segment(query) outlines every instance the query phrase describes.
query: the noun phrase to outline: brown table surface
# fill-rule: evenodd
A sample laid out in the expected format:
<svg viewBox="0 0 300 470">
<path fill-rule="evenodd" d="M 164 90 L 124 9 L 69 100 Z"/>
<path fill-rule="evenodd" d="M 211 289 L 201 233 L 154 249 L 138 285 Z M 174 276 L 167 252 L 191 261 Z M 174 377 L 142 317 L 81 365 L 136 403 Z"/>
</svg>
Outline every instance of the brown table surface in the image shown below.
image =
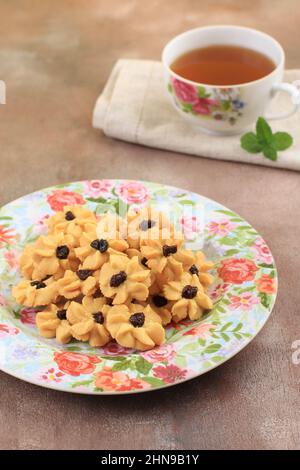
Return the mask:
<svg viewBox="0 0 300 470">
<path fill-rule="evenodd" d="M 162 47 L 170 37 L 186 29 L 206 24 L 231 23 L 256 27 L 276 36 L 287 51 L 287 67 L 299 67 L 299 33 L 300 13 L 298 0 L 209 1 L 187 0 L 146 1 L 122 0 L 76 0 L 12 1 L 0 0 L 0 78 L 7 83 L 7 104 L 0 107 L 0 164 L 1 172 L 0 205 L 27 193 L 49 185 L 84 179 L 117 178 L 148 179 L 185 188 L 214 199 L 236 211 L 252 223 L 268 242 L 276 259 L 279 271 L 280 289 L 276 306 L 267 325 L 248 347 L 226 364 L 203 376 L 175 387 L 147 394 L 111 397 L 73 395 L 45 389 L 21 381 L 3 373 L 0 374 L 0 447 L 12 449 L 156 449 L 213 449 L 300 448 L 300 366 L 293 365 L 291 343 L 300 337 L 299 322 L 300 289 L 299 284 L 299 263 L 300 197 L 298 173 L 249 165 L 217 161 L 150 149 L 109 139 L 91 127 L 92 109 L 115 61 L 120 57 L 159 59 Z"/>
</svg>

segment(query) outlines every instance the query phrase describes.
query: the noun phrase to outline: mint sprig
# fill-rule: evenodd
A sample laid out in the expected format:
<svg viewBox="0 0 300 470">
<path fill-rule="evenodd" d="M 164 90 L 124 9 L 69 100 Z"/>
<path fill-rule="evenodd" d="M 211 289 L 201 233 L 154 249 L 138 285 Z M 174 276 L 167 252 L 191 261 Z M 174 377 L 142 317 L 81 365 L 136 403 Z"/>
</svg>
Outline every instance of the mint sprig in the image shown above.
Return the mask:
<svg viewBox="0 0 300 470">
<path fill-rule="evenodd" d="M 271 128 L 263 117 L 259 117 L 256 124 L 256 133 L 252 132 L 249 132 L 243 135 L 240 140 L 242 148 L 248 152 L 254 154 L 262 152 L 265 157 L 273 161 L 277 160 L 278 156 L 277 152 L 285 150 L 291 146 L 293 142 L 292 136 L 286 132 L 279 132 L 273 133 Z"/>
</svg>

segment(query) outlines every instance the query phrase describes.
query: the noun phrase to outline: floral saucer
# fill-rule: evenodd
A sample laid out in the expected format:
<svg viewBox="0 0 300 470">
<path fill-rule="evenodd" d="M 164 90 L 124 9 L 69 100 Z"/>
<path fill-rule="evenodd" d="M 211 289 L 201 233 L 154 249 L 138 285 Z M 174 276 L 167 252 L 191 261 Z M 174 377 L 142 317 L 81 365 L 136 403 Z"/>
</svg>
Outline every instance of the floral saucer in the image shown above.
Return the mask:
<svg viewBox="0 0 300 470">
<path fill-rule="evenodd" d="M 276 298 L 277 288 L 277 272 L 271 252 L 262 238 L 244 219 L 216 202 L 191 192 L 173 187 L 147 182 L 120 180 L 95 180 L 66 184 L 37 191 L 8 204 L 0 210 L 0 368 L 9 374 L 37 385 L 64 391 L 88 394 L 119 394 L 155 390 L 189 380 L 206 372 L 225 362 L 246 346 L 259 332 L 269 317 Z M 98 214 L 117 209 L 120 200 L 131 207 L 153 204 L 160 210 L 172 212 L 178 227 L 183 229 L 187 243 L 202 244 L 207 257 L 215 262 L 214 274 L 217 278 L 210 291 L 214 304 L 214 309 L 198 322 L 183 322 L 169 325 L 166 330 L 167 339 L 165 345 L 146 352 L 138 352 L 126 349 L 112 342 L 102 348 L 92 348 L 87 343 L 73 342 L 61 346 L 54 340 L 48 340 L 40 337 L 35 326 L 35 308 L 22 308 L 15 303 L 11 295 L 11 287 L 19 281 L 18 258 L 25 244 L 32 242 L 45 231 L 45 220 L 55 211 L 61 210 L 65 204 L 85 204 Z"/>
</svg>

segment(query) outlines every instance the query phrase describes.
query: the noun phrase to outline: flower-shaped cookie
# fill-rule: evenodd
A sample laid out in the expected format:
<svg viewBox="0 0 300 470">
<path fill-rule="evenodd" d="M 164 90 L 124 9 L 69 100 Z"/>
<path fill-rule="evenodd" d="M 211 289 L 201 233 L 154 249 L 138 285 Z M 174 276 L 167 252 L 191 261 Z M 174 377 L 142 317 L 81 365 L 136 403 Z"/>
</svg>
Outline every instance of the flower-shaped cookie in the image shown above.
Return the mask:
<svg viewBox="0 0 300 470">
<path fill-rule="evenodd" d="M 60 307 L 54 304 L 50 304 L 47 308 L 42 311 L 37 313 L 36 318 L 36 324 L 41 335 L 46 338 L 53 338 L 55 337 L 57 341 L 63 344 L 67 343 L 72 339 L 71 330 L 71 326 L 66 318 L 66 309 L 67 305 Z"/>
<path fill-rule="evenodd" d="M 106 325 L 112 337 L 122 346 L 136 349 L 144 351 L 152 348 L 156 345 L 161 345 L 165 339 L 165 331 L 161 324 L 161 318 L 153 311 L 149 305 L 145 307 L 142 305 L 132 303 L 128 305 L 117 305 L 109 308 L 106 318 Z"/>
<path fill-rule="evenodd" d="M 105 306 L 106 301 L 104 297 L 100 298 L 84 297 L 81 304 L 76 302 L 71 302 L 67 310 L 67 318 L 71 325 L 71 333 L 74 338 L 81 341 L 89 341 L 89 344 L 93 347 L 99 347 L 104 345 L 110 341 L 111 337 L 105 325 L 106 310 L 102 308 Z"/>
<path fill-rule="evenodd" d="M 89 233 L 84 233 L 80 240 L 80 247 L 76 248 L 75 249 L 76 256 L 81 260 L 82 264 L 82 269 L 95 270 L 99 269 L 104 263 L 108 261 L 110 253 L 116 253 L 123 252 L 129 247 L 126 241 L 122 239 L 99 238 L 95 231 Z"/>
<path fill-rule="evenodd" d="M 69 270 L 65 271 L 64 276 L 57 281 L 58 291 L 60 295 L 67 299 L 73 299 L 82 294 L 85 296 L 90 296 L 95 293 L 97 288 L 99 275 L 99 271 L 95 271 L 83 269 L 79 269 L 75 272 Z"/>
<path fill-rule="evenodd" d="M 174 227 L 162 212 L 157 212 L 151 207 L 145 207 L 137 211 L 132 211 L 127 214 L 127 234 L 126 238 L 131 248 L 139 248 L 142 243 L 146 240 L 160 240 L 173 238 L 174 234 Z"/>
<path fill-rule="evenodd" d="M 202 285 L 206 288 L 213 283 L 214 279 L 214 277 L 210 274 L 206 272 L 214 267 L 214 263 L 206 260 L 205 257 L 204 253 L 201 251 L 197 251 L 199 252 L 194 253 L 194 259 L 193 263 L 189 266 L 188 267 L 189 272 L 192 274 L 197 274 Z"/>
<path fill-rule="evenodd" d="M 212 301 L 204 291 L 204 289 L 200 282 L 198 277 L 196 274 L 184 273 L 179 281 L 172 281 L 166 284 L 163 290 L 165 297 L 169 300 L 175 302 L 172 308 L 172 318 L 176 323 L 188 317 L 191 320 L 198 320 L 202 315 L 204 310 L 210 310 L 213 306 Z"/>
<path fill-rule="evenodd" d="M 32 255 L 33 264 L 32 279 L 41 280 L 50 275 L 57 279 L 61 277 L 66 269 L 76 270 L 79 264 L 75 257 L 72 247 L 72 240 L 71 236 L 62 234 L 57 234 L 55 235 L 41 236 L 36 242 L 33 248 Z"/>
<path fill-rule="evenodd" d="M 32 281 L 28 280 L 23 280 L 17 285 L 13 287 L 12 292 L 15 299 L 18 304 L 30 307 L 44 306 L 56 301 L 58 293 L 57 284 L 52 277 L 43 281 L 36 280 Z"/>
<path fill-rule="evenodd" d="M 95 230 L 97 222 L 95 214 L 89 210 L 78 205 L 76 206 L 65 206 L 63 211 L 59 211 L 49 218 L 47 222 L 49 234 L 53 234 L 62 233 L 71 235 L 73 239 L 73 246 L 77 246 L 80 238 L 84 232 L 90 232 L 91 230 Z"/>
<path fill-rule="evenodd" d="M 171 239 L 163 240 L 148 240 L 144 242 L 148 244 L 146 244 L 141 246 L 141 252 L 143 256 L 147 261 L 146 263 L 149 268 L 155 273 L 161 273 L 167 267 L 169 257 L 177 253 L 183 241 L 179 239 Z"/>
<path fill-rule="evenodd" d="M 122 304 L 131 299 L 136 299 L 141 301 L 146 300 L 149 292 L 148 289 L 151 283 L 150 270 L 145 269 L 139 262 L 137 256 L 130 259 L 124 255 L 110 255 L 109 261 L 102 266 L 100 273 L 100 288 L 102 292 L 106 297 L 113 298 L 113 304 Z"/>
</svg>

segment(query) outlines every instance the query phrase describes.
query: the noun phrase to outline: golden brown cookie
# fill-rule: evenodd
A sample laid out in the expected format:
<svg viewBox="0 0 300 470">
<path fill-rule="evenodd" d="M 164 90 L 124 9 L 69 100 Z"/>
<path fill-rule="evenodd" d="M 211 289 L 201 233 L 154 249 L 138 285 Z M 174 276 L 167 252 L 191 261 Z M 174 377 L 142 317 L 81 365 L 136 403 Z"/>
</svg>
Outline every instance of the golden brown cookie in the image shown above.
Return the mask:
<svg viewBox="0 0 300 470">
<path fill-rule="evenodd" d="M 196 320 L 200 318 L 205 310 L 212 309 L 213 305 L 211 300 L 205 292 L 203 287 L 200 282 L 198 277 L 196 274 L 184 273 L 179 281 L 171 281 L 164 287 L 163 291 L 166 298 L 171 301 L 175 301 L 175 302 L 172 308 L 172 318 L 176 323 L 188 317 L 191 320 Z"/>
<path fill-rule="evenodd" d="M 98 286 L 99 270 L 97 271 L 83 269 L 80 268 L 75 272 L 69 270 L 65 271 L 64 276 L 57 281 L 58 291 L 60 295 L 67 299 L 73 299 L 82 294 L 85 296 L 90 296 L 94 294 Z"/>
<path fill-rule="evenodd" d="M 149 305 L 145 307 L 142 305 L 131 303 L 129 306 L 125 305 L 118 305 L 111 307 L 108 311 L 106 318 L 106 325 L 112 337 L 121 345 L 125 347 L 132 348 L 144 351 L 152 348 L 157 345 L 161 345 L 165 339 L 165 331 L 161 324 L 161 318 L 153 311 Z"/>
<path fill-rule="evenodd" d="M 104 308 L 107 299 L 103 298 L 84 297 L 81 304 L 72 301 L 67 309 L 67 318 L 71 325 L 71 332 L 74 338 L 81 341 L 88 341 L 92 347 L 99 347 L 103 346 L 110 341 L 111 337 L 105 325 L 106 312 Z"/>
<path fill-rule="evenodd" d="M 141 252 L 143 256 L 147 261 L 147 266 L 155 273 L 162 273 L 167 266 L 169 257 L 177 253 L 181 246 L 183 240 L 173 239 L 168 240 L 164 239 L 165 240 L 148 240 L 145 245 L 141 246 Z"/>
<path fill-rule="evenodd" d="M 194 253 L 194 261 L 192 265 L 188 268 L 190 273 L 193 274 L 197 274 L 202 285 L 206 288 L 213 283 L 214 279 L 214 277 L 210 274 L 206 272 L 214 267 L 214 263 L 206 260 L 205 257 L 204 253 L 201 251 L 197 251 L 199 252 Z"/>
<path fill-rule="evenodd" d="M 77 205 L 78 206 L 65 206 L 63 211 L 59 211 L 49 218 L 47 222 L 49 234 L 56 234 L 60 233 L 67 234 L 71 235 L 72 239 L 72 246 L 78 246 L 80 238 L 84 232 L 88 233 L 91 231 L 96 229 L 97 220 L 95 214 L 89 210 L 81 206 Z"/>
<path fill-rule="evenodd" d="M 71 236 L 62 234 L 55 234 L 57 235 L 40 236 L 33 247 L 32 256 L 33 264 L 32 279 L 42 280 L 49 275 L 54 276 L 55 279 L 60 278 L 66 269 L 76 270 L 79 265 L 72 247 L 72 240 Z"/>
<path fill-rule="evenodd" d="M 160 240 L 173 238 L 174 234 L 174 227 L 162 212 L 155 212 L 152 207 L 145 207 L 137 211 L 130 211 L 127 215 L 127 234 L 126 238 L 129 244 L 130 248 L 139 248 L 141 244 L 148 240 Z"/>
<path fill-rule="evenodd" d="M 104 263 L 108 261 L 109 257 L 109 254 L 114 253 L 124 252 L 128 247 L 127 241 L 120 239 L 98 238 L 96 232 L 92 232 L 90 233 L 84 233 L 80 240 L 80 247 L 75 249 L 76 256 L 81 260 L 82 264 L 82 269 L 95 270 L 101 268 Z"/>
<path fill-rule="evenodd" d="M 15 299 L 18 304 L 30 307 L 44 306 L 49 304 L 55 301 L 58 295 L 57 284 L 52 277 L 48 279 L 43 281 L 36 280 L 32 281 L 28 280 L 21 280 L 19 284 L 13 287 L 12 292 Z"/>
<path fill-rule="evenodd" d="M 57 341 L 63 344 L 67 343 L 72 339 L 71 330 L 71 326 L 66 318 L 66 306 L 60 307 L 52 303 L 47 308 L 42 311 L 37 313 L 36 318 L 36 324 L 40 334 L 46 338 L 53 338 L 55 337 Z"/>
<path fill-rule="evenodd" d="M 150 271 L 141 266 L 138 260 L 138 256 L 131 259 L 124 255 L 110 255 L 109 261 L 102 266 L 100 274 L 100 289 L 106 297 L 113 298 L 113 304 L 122 304 L 133 298 L 141 301 L 146 300 L 149 292 L 148 288 L 151 284 Z"/>
</svg>

